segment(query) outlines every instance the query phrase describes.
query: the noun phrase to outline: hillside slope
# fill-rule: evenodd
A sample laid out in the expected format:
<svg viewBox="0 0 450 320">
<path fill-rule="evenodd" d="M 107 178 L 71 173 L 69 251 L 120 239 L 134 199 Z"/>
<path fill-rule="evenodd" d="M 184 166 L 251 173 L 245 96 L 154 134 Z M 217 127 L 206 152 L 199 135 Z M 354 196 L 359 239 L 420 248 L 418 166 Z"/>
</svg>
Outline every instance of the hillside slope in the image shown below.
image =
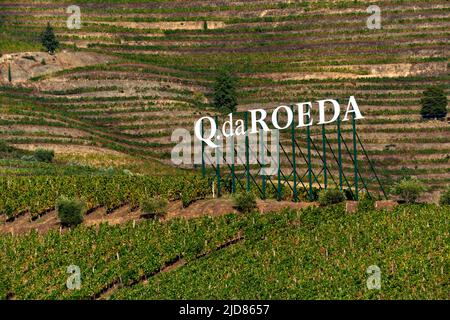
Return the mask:
<svg viewBox="0 0 450 320">
<path fill-rule="evenodd" d="M 168 163 L 173 142 L 169 141 L 173 129 L 181 127 L 192 130 L 194 120 L 205 114 L 216 114 L 213 109 L 198 106 L 194 96 L 201 92 L 211 101 L 211 85 L 217 70 L 225 64 L 240 76 L 239 111 L 257 107 L 272 108 L 281 104 L 335 97 L 343 99 L 355 94 L 366 117 L 358 129 L 371 156 L 387 180 L 414 174 L 433 188 L 441 188 L 450 181 L 449 165 L 450 153 L 449 124 L 438 121 L 421 121 L 419 113 L 421 92 L 429 85 L 443 85 L 448 95 L 449 24 L 449 3 L 443 0 L 385 1 L 208 1 L 135 1 L 104 3 L 100 1 L 80 1 L 82 25 L 80 30 L 66 28 L 68 1 L 36 1 L 18 0 L 1 2 L 2 33 L 8 41 L 1 45 L 2 53 L 14 52 L 23 47 L 28 51 L 39 50 L 37 36 L 48 21 L 52 24 L 67 53 L 99 54 L 110 57 L 101 63 L 60 71 L 23 81 L 17 81 L 13 63 L 11 84 L 5 80 L 6 65 L 2 66 L 1 109 L 1 138 L 18 147 L 31 148 L 41 145 L 79 150 L 98 148 L 158 159 Z M 366 27 L 367 5 L 374 3 L 382 9 L 382 28 L 371 30 Z"/>
</svg>

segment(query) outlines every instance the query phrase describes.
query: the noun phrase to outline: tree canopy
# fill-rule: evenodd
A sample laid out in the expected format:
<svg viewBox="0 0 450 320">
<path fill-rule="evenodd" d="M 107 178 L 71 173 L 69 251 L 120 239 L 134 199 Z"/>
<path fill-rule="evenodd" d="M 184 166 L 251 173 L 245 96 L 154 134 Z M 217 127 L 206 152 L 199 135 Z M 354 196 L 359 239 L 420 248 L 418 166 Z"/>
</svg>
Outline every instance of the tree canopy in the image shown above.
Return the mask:
<svg viewBox="0 0 450 320">
<path fill-rule="evenodd" d="M 233 112 L 236 111 L 237 101 L 237 96 L 236 89 L 238 81 L 237 77 L 229 70 L 225 68 L 220 70 L 217 76 L 214 88 L 214 106 L 218 109 L 224 111 L 229 111 Z"/>
<path fill-rule="evenodd" d="M 57 40 L 52 27 L 51 27 L 50 23 L 48 23 L 46 28 L 41 35 L 41 40 L 42 44 L 50 54 L 54 54 L 55 50 L 59 48 L 59 41 Z"/>
<path fill-rule="evenodd" d="M 447 105 L 448 101 L 443 89 L 440 87 L 430 87 L 423 92 L 423 96 L 421 100 L 422 109 L 421 110 L 421 114 L 423 118 L 444 118 L 447 113 Z"/>
</svg>

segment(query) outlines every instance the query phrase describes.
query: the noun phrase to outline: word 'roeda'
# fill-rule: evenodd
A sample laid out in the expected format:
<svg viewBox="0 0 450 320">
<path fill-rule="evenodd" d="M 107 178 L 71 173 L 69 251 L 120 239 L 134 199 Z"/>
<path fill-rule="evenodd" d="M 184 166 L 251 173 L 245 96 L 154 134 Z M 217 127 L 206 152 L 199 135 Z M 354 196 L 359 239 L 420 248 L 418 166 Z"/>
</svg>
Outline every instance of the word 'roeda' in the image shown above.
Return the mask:
<svg viewBox="0 0 450 320">
<path fill-rule="evenodd" d="M 271 121 L 275 129 L 282 130 L 291 126 L 294 119 L 294 112 L 296 112 L 298 119 L 296 128 L 304 127 L 313 125 L 313 120 L 311 116 L 312 102 L 295 103 L 292 107 L 285 105 L 280 106 L 275 109 L 272 114 Z M 218 127 L 213 117 L 205 116 L 196 121 L 194 131 L 197 138 L 213 148 L 219 147 L 211 139 L 217 136 Z M 336 121 L 340 115 L 341 109 L 338 101 L 331 99 L 327 99 L 317 101 L 318 105 L 319 120 L 316 124 L 328 124 Z M 221 134 L 226 138 L 234 136 L 239 136 L 247 134 L 245 130 L 244 121 L 238 118 L 233 124 L 233 116 L 231 112 L 228 116 L 229 120 L 225 121 L 222 126 Z M 271 131 L 265 121 L 267 114 L 266 110 L 262 109 L 249 110 L 250 118 L 250 128 L 249 133 L 254 134 L 258 132 L 258 125 L 265 131 Z M 349 114 L 354 114 L 354 120 L 364 119 L 360 111 L 354 96 L 350 96 L 344 117 L 342 121 L 349 121 Z M 202 132 L 202 124 L 203 120 L 208 120 L 210 124 L 210 129 L 207 137 L 203 137 Z M 331 119 L 326 120 L 326 108 L 327 104 L 333 108 L 333 114 Z M 287 115 L 287 120 L 285 124 L 279 124 L 279 115 L 283 113 Z M 235 125 L 236 129 L 232 130 Z"/>
</svg>

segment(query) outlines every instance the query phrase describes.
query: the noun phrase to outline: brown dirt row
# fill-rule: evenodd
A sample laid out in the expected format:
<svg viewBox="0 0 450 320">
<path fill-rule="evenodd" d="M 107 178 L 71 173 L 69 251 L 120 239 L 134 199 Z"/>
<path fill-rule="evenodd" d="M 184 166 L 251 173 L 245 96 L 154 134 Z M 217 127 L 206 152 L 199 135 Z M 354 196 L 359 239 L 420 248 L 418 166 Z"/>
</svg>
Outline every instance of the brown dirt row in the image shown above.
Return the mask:
<svg viewBox="0 0 450 320">
<path fill-rule="evenodd" d="M 142 104 L 146 104 L 148 102 L 152 102 L 163 106 L 173 104 L 183 104 L 189 107 L 189 104 L 185 101 L 162 97 L 158 97 L 154 100 L 146 99 L 128 100 L 118 102 L 106 101 L 74 101 L 64 102 L 63 104 L 59 103 L 50 103 L 47 105 L 72 106 L 75 108 L 82 108 L 88 106 L 90 107 L 95 106 L 99 106 L 99 109 L 112 106 L 113 107 L 118 105 L 118 104 L 126 106 L 138 106 L 142 107 Z"/>
<path fill-rule="evenodd" d="M 311 90 L 315 91 L 328 90 L 329 85 L 335 86 L 338 85 L 339 89 L 358 90 L 364 91 L 364 89 L 359 89 L 363 86 L 372 86 L 374 90 L 378 91 L 377 88 L 381 86 L 381 90 L 385 90 L 386 84 L 392 89 L 391 92 L 396 92 L 403 89 L 405 84 L 394 79 L 387 79 L 382 83 L 373 82 L 362 79 L 355 81 L 342 81 L 338 83 L 333 79 L 325 79 L 327 80 L 304 83 L 292 83 L 294 84 L 284 83 L 275 85 L 260 85 L 256 88 L 253 86 L 243 86 L 241 90 L 245 91 L 257 89 L 266 90 L 279 90 L 283 89 L 295 91 L 296 90 Z M 446 84 L 445 80 L 437 78 L 435 79 L 431 78 L 426 80 L 428 80 L 430 84 Z M 408 85 L 415 85 L 421 87 L 423 84 L 420 79 L 419 81 L 411 79 L 408 83 Z"/>
<path fill-rule="evenodd" d="M 303 14 L 345 14 L 358 12 L 365 13 L 365 8 L 357 8 L 339 9 L 325 9 L 311 8 L 307 11 L 303 8 L 287 8 L 279 9 L 275 8 L 269 9 L 254 10 L 253 8 L 239 11 L 233 10 L 215 11 L 211 12 L 215 17 L 226 18 L 231 16 L 236 17 L 249 18 L 256 17 L 285 16 Z M 17 10 L 14 14 L 25 15 L 32 15 L 38 17 L 55 16 L 55 14 L 62 14 L 64 10 L 59 6 L 46 6 L 44 12 L 40 4 L 39 11 L 33 10 L 36 6 L 29 4 L 22 6 L 14 6 L 10 4 L 8 7 L 9 10 Z M 149 12 L 143 13 L 121 13 L 122 17 L 127 18 L 131 17 L 174 18 L 178 17 L 191 18 L 204 16 L 205 12 L 166 12 L 163 14 L 151 12 L 151 8 L 141 5 L 139 8 L 143 8 L 149 9 Z M 390 4 L 382 4 L 385 12 L 408 10 L 412 8 L 416 11 L 431 9 L 447 8 L 440 4 L 419 2 L 409 6 Z M 105 13 L 99 12 L 88 12 L 84 14 L 88 17 L 93 17 L 100 18 L 104 16 L 109 17 L 110 13 Z M 168 6 L 166 1 L 158 5 L 166 9 L 173 8 L 179 8 L 179 6 Z M 125 9 L 138 8 L 135 5 L 127 4 Z M 85 6 L 91 9 L 101 9 L 91 4 Z M 190 1 L 188 7 L 194 7 L 195 3 Z M 236 5 L 243 2 L 232 2 Z M 231 4 L 227 3 L 228 7 Z"/>
<path fill-rule="evenodd" d="M 43 133 L 51 135 L 68 136 L 74 138 L 78 138 L 90 136 L 89 134 L 85 132 L 78 129 L 61 127 L 56 127 L 41 125 L 24 125 L 18 124 L 16 125 L 0 125 L 0 130 L 8 132 L 9 131 L 23 131 L 27 134 L 32 133 Z"/>
<path fill-rule="evenodd" d="M 380 54 L 380 51 L 372 48 L 381 45 L 390 45 L 390 49 L 384 49 L 384 54 L 396 55 L 411 56 L 411 52 L 415 52 L 425 50 L 443 50 L 443 45 L 435 45 L 432 40 L 427 46 L 421 46 L 415 49 L 411 49 L 411 47 L 404 44 L 384 43 L 377 42 L 375 43 L 364 43 L 359 47 L 357 43 L 353 44 L 341 43 L 338 47 L 324 46 L 323 44 L 311 45 L 302 44 L 294 45 L 286 45 L 280 48 L 275 46 L 269 47 L 261 47 L 257 46 L 251 47 L 227 48 L 185 48 L 181 49 L 151 50 L 132 50 L 136 54 L 158 54 L 171 56 L 172 55 L 190 55 L 219 53 L 251 53 L 255 54 L 262 53 L 274 53 L 279 54 L 280 51 L 293 53 L 293 58 L 295 58 L 295 53 L 301 51 L 304 56 L 315 54 L 319 54 L 318 50 L 322 48 L 321 56 L 329 56 L 339 52 L 340 55 L 345 54 L 348 56 L 359 55 L 375 55 Z M 120 48 L 107 48 L 108 52 L 121 53 L 128 53 L 131 51 Z"/>
<path fill-rule="evenodd" d="M 77 80 L 97 80 L 101 79 L 108 80 L 125 80 L 129 81 L 138 80 L 144 80 L 151 79 L 159 82 L 163 85 L 167 85 L 178 84 L 201 91 L 205 90 L 196 83 L 205 83 L 205 81 L 198 77 L 198 75 L 183 72 L 183 78 L 170 75 L 177 72 L 177 70 L 169 71 L 162 73 L 155 71 L 155 73 L 149 72 L 145 72 L 141 70 L 119 71 L 114 70 L 106 71 L 97 71 L 85 70 L 87 71 L 70 73 L 66 74 L 65 78 L 73 81 Z M 155 68 L 151 65 L 148 65 L 147 68 L 151 68 L 152 72 Z M 112 50 L 112 52 L 116 52 L 118 50 Z"/>
<path fill-rule="evenodd" d="M 206 38 L 186 39 L 177 40 L 171 39 L 165 39 L 162 37 L 158 37 L 158 39 L 150 40 L 139 40 L 121 41 L 120 45 L 139 46 L 174 46 L 181 47 L 210 46 L 214 45 L 221 46 L 225 45 L 234 46 L 254 44 L 261 43 L 265 43 L 269 40 L 266 39 L 238 37 L 233 39 L 222 39 L 215 37 Z M 379 40 L 384 39 L 382 35 L 378 34 L 370 35 L 346 36 L 341 34 L 332 36 L 327 35 L 323 36 L 319 36 L 315 35 L 311 36 L 295 36 L 284 39 L 283 40 L 287 42 L 291 41 L 308 42 L 320 41 L 324 42 L 342 40 L 344 36 L 346 41 L 355 39 L 368 41 L 373 40 Z M 411 32 L 389 33 L 389 37 L 400 36 L 411 36 L 420 34 L 424 31 L 422 30 Z M 109 41 L 104 40 L 84 41 L 83 43 L 87 44 L 91 43 L 116 45 L 117 43 L 113 38 Z M 448 32 L 440 30 L 434 31 L 427 30 L 427 34 L 430 36 L 446 36 Z M 79 44 L 81 43 L 75 39 L 72 42 Z M 307 61 L 302 61 L 301 63 L 307 63 Z"/>
<path fill-rule="evenodd" d="M 92 3 L 86 3 L 86 6 L 91 9 L 105 9 L 109 8 L 116 9 L 120 8 L 135 9 L 153 9 L 162 8 L 166 9 L 175 8 L 180 8 L 201 7 L 206 6 L 204 2 L 197 0 L 186 1 L 184 0 L 172 0 L 172 1 L 153 3 L 155 2 L 132 2 L 125 5 L 117 3 L 104 3 L 100 2 Z M 19 0 L 14 2 L 10 1 L 5 3 L 5 7 L 10 8 L 21 8 L 26 11 L 35 8 L 38 3 L 40 8 L 45 9 L 59 8 L 60 5 L 51 1 L 45 0 L 36 1 L 34 0 Z M 252 0 L 240 1 L 232 0 L 226 2 L 231 6 L 256 5 L 269 5 L 274 3 L 267 0 Z M 408 2 L 409 5 L 420 8 L 439 3 L 438 1 L 426 2 L 417 0 Z M 397 7 L 397 5 L 393 5 L 386 1 L 367 0 L 367 3 L 381 3 L 391 7 Z M 208 5 L 216 5 L 223 4 L 223 1 L 219 0 L 213 0 L 208 3 Z M 313 8 L 317 4 L 321 4 L 321 0 L 309 0 L 310 3 Z M 321 9 L 323 8 L 317 10 L 323 10 L 326 12 L 333 9 Z M 332 3 L 338 1 L 329 1 Z"/>
<path fill-rule="evenodd" d="M 46 143 L 42 143 L 36 144 L 31 143 L 29 144 L 12 144 L 13 147 L 29 150 L 34 150 L 38 148 L 44 148 L 53 150 L 57 153 L 66 154 L 97 154 L 95 153 L 118 155 L 123 155 L 120 152 L 109 149 L 99 147 L 95 146 L 71 145 L 50 144 Z"/>
<path fill-rule="evenodd" d="M 139 80 L 127 79 L 103 79 L 95 80 L 85 79 L 87 80 L 78 79 L 75 81 L 72 79 L 64 77 L 53 77 L 39 82 L 38 89 L 44 91 L 52 91 L 73 89 L 80 88 L 87 88 L 110 87 L 116 86 L 120 89 L 129 90 L 133 90 L 141 92 L 145 92 L 146 89 L 153 90 L 160 88 L 163 89 L 174 89 L 179 90 L 194 89 L 197 87 L 183 85 L 176 83 L 162 83 L 156 80 L 146 79 Z"/>
<path fill-rule="evenodd" d="M 230 213 L 237 213 L 233 206 L 233 201 L 230 199 L 208 199 L 197 201 L 186 208 L 182 207 L 181 201 L 170 202 L 167 216 L 164 220 L 176 218 L 196 218 L 204 215 L 213 216 L 218 216 Z M 40 233 L 45 233 L 51 230 L 57 230 L 61 228 L 57 215 L 56 210 L 51 210 L 33 221 L 30 214 L 26 213 L 18 217 L 13 222 L 7 222 L 3 219 L 0 223 L 0 233 L 22 234 L 35 230 Z M 95 226 L 105 222 L 114 225 L 134 221 L 138 222 L 142 220 L 141 211 L 136 208 L 132 208 L 128 205 L 124 205 L 111 213 L 107 214 L 104 207 L 97 208 L 93 212 L 86 215 L 83 224 L 90 226 Z M 286 201 L 278 202 L 274 200 L 258 200 L 258 207 L 260 212 L 277 211 L 285 208 L 300 209 L 312 205 L 317 205 L 314 203 L 297 203 Z"/>
<path fill-rule="evenodd" d="M 96 119 L 101 119 L 105 117 L 108 118 L 112 118 L 123 121 L 126 121 L 127 118 L 136 117 L 155 117 L 155 121 L 162 117 L 164 121 L 170 121 L 175 118 L 185 118 L 193 116 L 193 110 L 178 109 L 175 113 L 167 112 L 167 110 L 157 111 L 152 110 L 146 111 L 127 112 L 121 113 L 114 113 L 108 114 L 108 112 L 104 112 L 103 114 L 89 115 L 83 115 L 82 118 L 87 119 L 95 120 Z"/>
<path fill-rule="evenodd" d="M 170 112 L 180 110 L 180 107 L 173 104 L 172 105 L 168 104 L 163 104 L 157 103 L 154 105 L 144 106 L 146 105 L 138 104 L 134 103 L 134 104 L 123 105 L 119 106 L 110 106 L 106 105 L 102 107 L 95 106 L 95 108 L 75 108 L 77 109 L 71 108 L 70 112 L 82 114 L 87 112 L 100 113 L 104 112 L 105 114 L 118 112 L 120 113 L 130 111 L 128 112 L 133 112 L 133 110 L 140 110 L 147 109 L 144 111 L 151 112 L 155 112 L 165 110 L 163 111 Z"/>
<path fill-rule="evenodd" d="M 300 86 L 283 88 L 281 87 L 278 88 L 258 87 L 258 91 L 257 94 L 263 96 L 269 96 L 274 95 L 287 94 L 300 91 L 313 91 L 316 93 L 320 93 L 324 92 L 334 94 L 341 94 L 346 93 L 350 91 L 353 95 L 357 96 L 361 94 L 389 94 L 393 96 L 398 95 L 402 95 L 406 94 L 415 95 L 421 94 L 423 92 L 423 88 L 405 90 L 400 87 L 397 91 L 395 88 L 385 89 L 386 88 L 380 89 L 358 89 L 358 87 L 350 86 L 347 87 L 343 86 L 337 89 L 330 89 L 326 87 L 320 88 L 316 88 L 313 86 L 304 85 Z M 252 92 L 247 93 L 253 96 L 255 88 L 247 88 Z M 245 94 L 245 90 L 241 93 Z"/>
<path fill-rule="evenodd" d="M 30 119 L 37 120 L 41 120 L 42 118 L 37 116 L 33 116 L 17 114 L 11 114 L 1 113 L 0 115 L 0 119 L 5 120 L 21 120 L 25 118 Z M 55 123 L 63 124 L 61 125 L 66 125 L 67 123 L 60 120 L 53 119 L 50 117 L 44 119 L 48 122 Z"/>
<path fill-rule="evenodd" d="M 87 139 L 77 138 L 72 137 L 68 136 L 48 135 L 13 135 L 5 134 L 1 136 L 5 141 L 15 143 L 18 145 L 26 145 L 38 143 L 47 139 L 51 139 L 53 143 L 57 144 L 66 145 L 77 145 L 92 146 L 92 141 Z M 23 141 L 17 141 L 14 139 L 27 139 Z"/>
<path fill-rule="evenodd" d="M 222 19 L 230 16 L 251 17 L 258 17 L 272 11 L 282 16 L 291 11 L 298 14 L 304 14 L 304 18 L 300 20 L 302 24 L 310 25 L 316 23 L 321 20 L 314 16 L 309 11 L 305 14 L 304 9 L 271 9 L 260 11 L 225 11 L 221 13 L 215 12 L 212 19 Z M 102 23 L 128 28 L 166 29 L 202 30 L 202 25 L 197 26 L 196 21 L 185 21 L 168 24 L 167 22 L 138 23 L 146 27 L 138 26 L 133 22 L 122 21 L 120 24 L 107 21 L 92 21 L 86 20 L 85 23 L 93 23 L 97 24 Z M 292 23 L 292 20 L 283 22 L 248 22 L 226 25 L 221 21 L 210 21 L 211 28 L 240 28 L 249 25 L 283 25 Z M 394 23 L 401 18 L 405 19 L 409 18 L 416 19 L 425 16 L 439 16 L 439 13 L 425 13 L 418 17 L 418 12 L 409 10 L 409 12 L 391 13 L 388 11 L 384 16 L 385 20 Z M 345 23 L 360 21 L 360 17 L 340 17 L 339 14 L 344 14 L 348 11 L 340 9 L 335 11 L 336 15 L 330 18 L 330 22 Z M 195 14 L 183 13 L 166 13 L 154 16 L 164 18 L 168 16 L 176 17 L 181 15 L 183 19 L 196 16 Z M 64 26 L 63 22 L 56 19 L 52 19 L 54 24 L 58 26 Z M 9 11 L 9 14 L 23 15 L 18 11 Z M 327 9 L 323 13 L 333 14 L 333 10 Z M 350 12 L 353 12 L 359 9 L 353 8 Z M 131 14 L 130 17 L 136 17 L 136 14 Z M 199 15 L 204 15 L 204 12 L 200 12 Z M 402 7 L 402 9 L 410 9 Z M 445 6 L 440 8 L 446 8 Z"/>
</svg>

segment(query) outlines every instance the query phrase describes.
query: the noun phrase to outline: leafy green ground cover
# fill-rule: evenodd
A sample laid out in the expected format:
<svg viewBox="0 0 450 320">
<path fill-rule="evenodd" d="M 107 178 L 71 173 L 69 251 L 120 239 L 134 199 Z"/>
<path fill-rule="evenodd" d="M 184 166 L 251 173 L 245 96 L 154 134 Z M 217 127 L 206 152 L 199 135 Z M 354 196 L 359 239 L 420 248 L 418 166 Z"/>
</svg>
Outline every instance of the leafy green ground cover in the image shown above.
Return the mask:
<svg viewBox="0 0 450 320">
<path fill-rule="evenodd" d="M 450 212 L 449 207 L 421 206 L 400 206 L 393 212 L 378 211 L 360 212 L 354 215 L 344 215 L 342 208 L 334 207 L 253 217 L 248 219 L 245 231 L 245 241 L 188 264 L 172 272 L 164 273 L 150 279 L 148 283 L 118 290 L 112 298 L 129 299 L 448 299 L 449 250 L 448 231 Z M 372 265 L 377 265 L 381 270 L 381 290 L 368 290 L 366 284 L 368 276 L 366 269 Z"/>
<path fill-rule="evenodd" d="M 208 182 L 195 175 L 163 176 L 159 177 L 153 176 L 130 176 L 125 174 L 113 175 L 99 175 L 34 176 L 24 177 L 18 177 L 12 176 L 0 177 L 0 213 L 12 218 L 28 210 L 32 216 L 36 216 L 45 211 L 54 208 L 57 199 L 60 195 L 79 198 L 87 203 L 88 209 L 104 206 L 110 211 L 124 204 L 129 204 L 137 207 L 142 198 L 158 195 L 171 200 L 183 198 L 192 201 L 209 193 Z"/>
<path fill-rule="evenodd" d="M 13 296 L 19 299 L 93 298 L 112 283 L 119 282 L 126 284 L 138 280 L 143 276 L 155 272 L 180 256 L 190 259 L 215 247 L 236 234 L 239 227 L 239 219 L 230 216 L 217 219 L 207 218 L 192 220 L 174 220 L 169 223 L 159 223 L 148 220 L 134 226 L 132 223 L 118 227 L 109 226 L 104 224 L 98 229 L 82 226 L 61 235 L 57 232 L 51 232 L 44 236 L 40 236 L 35 233 L 23 236 L 0 236 L 1 257 L 0 276 L 0 298 Z M 67 268 L 71 265 L 78 265 L 82 273 L 82 285 L 80 290 L 68 290 L 66 286 Z"/>
<path fill-rule="evenodd" d="M 399 206 L 393 211 L 361 211 L 351 215 L 345 214 L 343 206 L 338 206 L 265 214 L 229 215 L 215 218 L 207 217 L 189 220 L 171 220 L 167 222 L 146 221 L 136 225 L 111 226 L 103 225 L 99 229 L 83 226 L 62 234 L 54 230 L 46 235 L 31 234 L 19 236 L 4 236 L 0 238 L 1 278 L 0 297 L 56 299 L 94 298 L 113 284 L 120 284 L 112 294 L 112 299 L 318 299 L 323 298 L 346 299 L 448 299 L 449 246 L 448 239 L 450 207 L 427 205 Z M 80 267 L 82 283 L 80 290 L 70 290 L 66 288 L 67 267 L 72 264 Z M 367 290 L 367 268 L 376 264 L 381 270 L 381 290 Z M 187 263 L 164 273 L 157 273 L 162 268 L 180 258 L 185 259 Z M 241 234 L 242 240 L 221 249 L 216 248 Z"/>
</svg>

